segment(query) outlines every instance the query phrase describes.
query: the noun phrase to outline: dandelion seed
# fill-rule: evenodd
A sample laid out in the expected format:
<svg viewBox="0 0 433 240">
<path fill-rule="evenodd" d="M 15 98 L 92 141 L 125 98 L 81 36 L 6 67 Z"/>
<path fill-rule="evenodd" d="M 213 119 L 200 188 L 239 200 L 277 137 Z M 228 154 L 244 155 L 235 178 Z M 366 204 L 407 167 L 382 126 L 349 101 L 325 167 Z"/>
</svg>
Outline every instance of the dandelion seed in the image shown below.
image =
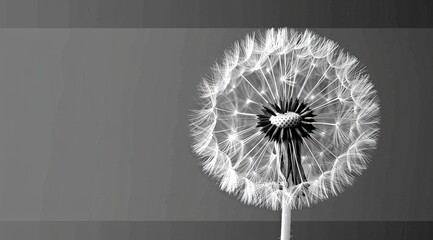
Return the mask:
<svg viewBox="0 0 433 240">
<path fill-rule="evenodd" d="M 282 240 L 289 239 L 286 230 L 291 209 L 307 207 L 342 191 L 344 186 L 352 184 L 354 178 L 353 173 L 359 174 L 365 169 L 368 158 L 368 151 L 374 149 L 378 138 L 379 108 L 377 94 L 358 60 L 340 49 L 338 45 L 332 41 L 316 35 L 307 30 L 301 33 L 289 29 L 267 30 L 265 34 L 253 34 L 236 46 L 237 51 L 227 51 L 224 60 L 213 68 L 212 78 L 205 80 L 200 88 L 202 98 L 201 109 L 194 112 L 191 122 L 191 134 L 194 139 L 193 149 L 203 160 L 203 170 L 219 180 L 221 189 L 238 196 L 244 203 L 282 211 L 283 219 Z M 228 143 L 231 147 L 218 147 L 224 143 Z M 235 129 L 231 134 L 220 134 Z M 258 65 L 257 59 L 264 59 Z"/>
<path fill-rule="evenodd" d="M 232 133 L 234 134 L 230 134 L 228 137 L 228 139 L 231 143 L 233 141 L 237 138 L 237 134 L 236 133 Z"/>
</svg>

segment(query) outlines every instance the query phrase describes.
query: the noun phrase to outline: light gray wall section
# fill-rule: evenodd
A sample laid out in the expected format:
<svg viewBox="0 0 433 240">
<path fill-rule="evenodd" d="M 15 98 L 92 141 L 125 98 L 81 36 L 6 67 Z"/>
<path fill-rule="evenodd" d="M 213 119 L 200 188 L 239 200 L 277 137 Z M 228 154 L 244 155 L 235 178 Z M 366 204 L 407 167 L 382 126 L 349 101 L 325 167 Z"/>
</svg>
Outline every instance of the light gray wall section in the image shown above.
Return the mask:
<svg viewBox="0 0 433 240">
<path fill-rule="evenodd" d="M 212 64 L 233 41 L 242 38 L 249 29 L 0 29 L 0 220 L 263 220 L 279 220 L 279 213 L 244 205 L 231 196 L 219 190 L 214 181 L 202 173 L 196 156 L 191 152 L 187 118 L 189 109 L 195 108 L 196 86 Z M 432 132 L 433 29 L 317 29 L 316 32 L 335 40 L 356 56 L 366 65 L 380 96 L 382 108 L 381 139 L 368 170 L 346 192 L 308 209 L 293 212 L 293 220 L 433 220 Z"/>
</svg>

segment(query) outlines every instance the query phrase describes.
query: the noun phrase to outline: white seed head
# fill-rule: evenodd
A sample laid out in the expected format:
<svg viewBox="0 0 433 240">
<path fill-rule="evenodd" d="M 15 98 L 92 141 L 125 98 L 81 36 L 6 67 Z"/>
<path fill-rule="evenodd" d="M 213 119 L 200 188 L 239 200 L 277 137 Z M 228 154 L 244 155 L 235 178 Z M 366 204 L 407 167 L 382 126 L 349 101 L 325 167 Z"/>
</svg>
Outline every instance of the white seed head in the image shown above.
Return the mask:
<svg viewBox="0 0 433 240">
<path fill-rule="evenodd" d="M 293 209 L 311 205 L 343 191 L 343 187 L 352 184 L 356 173 L 360 175 L 367 166 L 371 150 L 375 148 L 379 130 L 379 107 L 378 97 L 363 65 L 355 58 L 340 48 L 335 42 L 316 35 L 310 31 L 298 32 L 291 29 L 268 29 L 264 34 L 250 34 L 227 50 L 222 61 L 218 61 L 199 86 L 201 103 L 200 109 L 194 111 L 191 120 L 191 132 L 194 152 L 202 158 L 203 170 L 219 181 L 220 188 L 239 197 L 244 203 L 279 210 L 284 203 Z M 309 137 L 303 139 L 299 151 L 305 157 L 300 163 L 306 170 L 306 180 L 298 184 L 288 183 L 282 171 L 279 159 L 287 149 L 278 143 L 268 141 L 264 138 L 265 134 L 256 126 L 261 107 L 274 103 L 280 99 L 297 98 L 307 104 L 314 112 L 314 122 L 310 122 L 316 129 Z M 303 124 L 304 120 L 292 112 L 288 112 L 269 118 L 270 123 L 280 128 L 288 128 Z"/>
</svg>

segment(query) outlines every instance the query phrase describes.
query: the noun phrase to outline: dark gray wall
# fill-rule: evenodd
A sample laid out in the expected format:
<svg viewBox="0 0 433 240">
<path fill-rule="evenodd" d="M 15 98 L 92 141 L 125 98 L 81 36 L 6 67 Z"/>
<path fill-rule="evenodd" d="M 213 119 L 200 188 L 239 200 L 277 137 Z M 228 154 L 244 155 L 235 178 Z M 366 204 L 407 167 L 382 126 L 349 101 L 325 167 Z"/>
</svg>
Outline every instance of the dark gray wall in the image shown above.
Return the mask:
<svg viewBox="0 0 433 240">
<path fill-rule="evenodd" d="M 34 222 L 17 221 L 13 222 L 0 222 L 0 239 L 39 240 L 93 240 L 97 239 L 110 240 L 126 239 L 131 240 L 204 240 L 245 240 L 261 240 L 265 239 L 274 240 L 280 239 L 280 222 L 274 221 L 168 221 L 153 221 L 149 222 L 141 221 L 43 221 Z M 383 221 L 379 222 L 363 221 L 359 222 L 347 221 L 303 221 L 292 223 L 291 230 L 292 239 L 301 240 L 313 240 L 317 239 L 324 240 L 375 240 L 402 239 L 431 240 L 433 235 L 432 222 L 422 222 L 412 221 L 408 222 L 394 221 Z"/>
<path fill-rule="evenodd" d="M 431 12 L 433 5 L 431 0 L 413 0 L 409 1 L 397 0 L 378 1 L 374 0 L 346 0 L 342 1 L 324 0 L 311 0 L 307 1 L 291 0 L 274 0 L 270 5 L 269 0 L 181 0 L 74 0 L 0 0 L 0 27 L 53 27 L 62 28 L 67 27 L 128 28 L 135 27 L 139 28 L 148 27 L 268 27 L 284 26 L 313 27 L 433 27 L 433 16 Z"/>
<path fill-rule="evenodd" d="M 0 29 L 0 220 L 263 220 L 279 220 L 279 213 L 244 205 L 231 196 L 219 190 L 214 181 L 201 172 L 197 157 L 191 154 L 187 123 L 188 110 L 195 107 L 196 86 L 213 62 L 233 41 L 243 37 L 250 30 L 244 29 Z M 335 40 L 361 60 L 366 65 L 381 98 L 382 111 L 381 138 L 368 170 L 346 192 L 308 209 L 293 212 L 293 220 L 433 220 L 433 177 L 431 112 L 433 75 L 433 29 L 317 29 L 316 32 Z"/>
</svg>

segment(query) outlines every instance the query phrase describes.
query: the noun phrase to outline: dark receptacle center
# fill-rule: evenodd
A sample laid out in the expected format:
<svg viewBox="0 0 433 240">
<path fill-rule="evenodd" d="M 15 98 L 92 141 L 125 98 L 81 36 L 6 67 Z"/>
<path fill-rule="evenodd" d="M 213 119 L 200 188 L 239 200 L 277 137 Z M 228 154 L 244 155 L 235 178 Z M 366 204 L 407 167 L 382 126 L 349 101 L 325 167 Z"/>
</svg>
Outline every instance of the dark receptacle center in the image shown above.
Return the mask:
<svg viewBox="0 0 433 240">
<path fill-rule="evenodd" d="M 315 115 L 307 103 L 299 101 L 299 99 L 280 99 L 279 101 L 265 106 L 263 106 L 262 113 L 257 115 L 257 119 L 258 121 L 256 127 L 260 128 L 260 131 L 271 141 L 278 143 L 285 152 L 280 154 L 280 165 L 282 173 L 284 174 L 288 185 L 297 185 L 307 180 L 301 162 L 301 146 L 304 141 L 303 138 L 309 138 L 315 129 L 313 124 Z"/>
<path fill-rule="evenodd" d="M 291 142 L 302 141 L 302 138 L 308 138 L 315 129 L 313 125 L 315 115 L 306 102 L 300 102 L 299 99 L 291 99 L 287 100 L 281 98 L 278 102 L 263 106 L 262 113 L 257 115 L 257 119 L 258 121 L 256 126 L 271 140 L 281 143 L 282 142 Z"/>
</svg>

